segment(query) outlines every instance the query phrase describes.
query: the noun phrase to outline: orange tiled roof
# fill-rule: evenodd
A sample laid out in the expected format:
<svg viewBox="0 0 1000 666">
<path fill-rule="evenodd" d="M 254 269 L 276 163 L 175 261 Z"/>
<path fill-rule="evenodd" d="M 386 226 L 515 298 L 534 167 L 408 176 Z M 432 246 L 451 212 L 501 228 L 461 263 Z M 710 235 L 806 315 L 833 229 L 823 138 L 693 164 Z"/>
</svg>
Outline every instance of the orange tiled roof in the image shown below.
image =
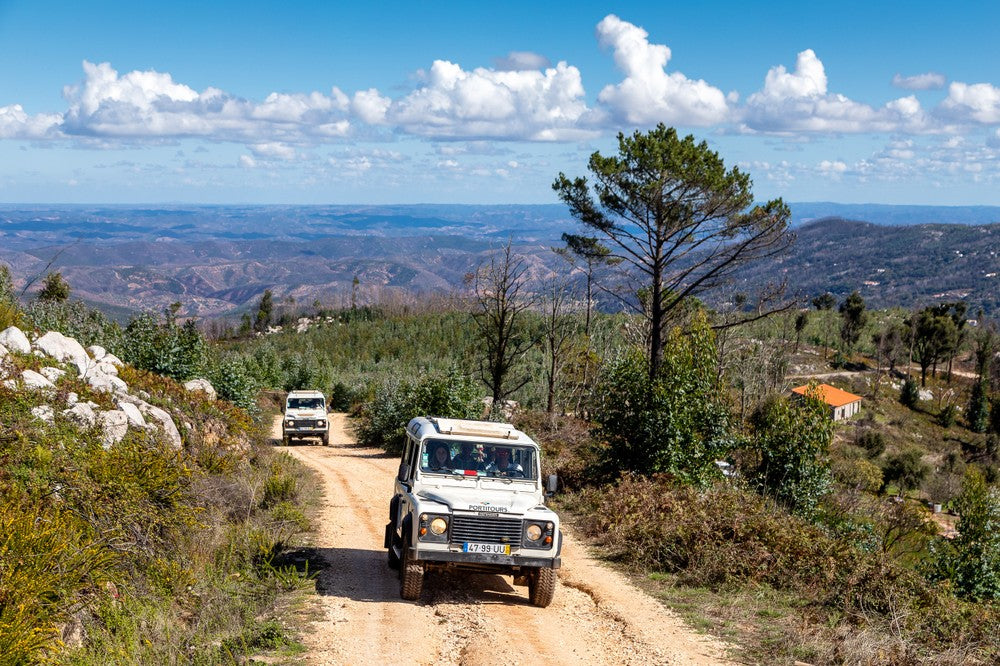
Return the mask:
<svg viewBox="0 0 1000 666">
<path fill-rule="evenodd" d="M 827 404 L 833 407 L 840 407 L 861 400 L 861 396 L 858 396 L 826 384 L 820 384 L 815 387 L 818 390 L 820 399 Z M 806 395 L 809 385 L 803 385 L 792 389 L 793 392 L 802 395 Z"/>
</svg>

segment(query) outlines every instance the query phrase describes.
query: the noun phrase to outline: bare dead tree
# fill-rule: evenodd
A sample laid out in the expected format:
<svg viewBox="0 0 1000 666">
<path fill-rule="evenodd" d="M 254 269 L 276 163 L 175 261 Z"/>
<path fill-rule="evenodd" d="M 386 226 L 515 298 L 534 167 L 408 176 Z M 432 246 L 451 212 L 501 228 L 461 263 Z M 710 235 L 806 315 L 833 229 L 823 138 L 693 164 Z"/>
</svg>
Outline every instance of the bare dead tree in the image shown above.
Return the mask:
<svg viewBox="0 0 1000 666">
<path fill-rule="evenodd" d="M 546 382 L 547 392 L 546 411 L 551 415 L 555 409 L 556 388 L 568 359 L 573 338 L 577 331 L 576 322 L 569 311 L 568 304 L 570 294 L 566 285 L 555 283 L 544 295 L 542 301 L 542 310 L 544 317 L 544 340 L 546 356 Z"/>
<path fill-rule="evenodd" d="M 524 315 L 535 303 L 535 297 L 527 291 L 526 277 L 527 267 L 524 259 L 513 252 L 512 243 L 509 239 L 505 246 L 491 255 L 489 261 L 483 263 L 471 277 L 474 291 L 473 318 L 484 347 L 479 366 L 480 376 L 492 394 L 491 411 L 530 380 L 530 374 L 512 374 L 515 367 L 525 354 L 537 343 L 525 324 Z"/>
</svg>

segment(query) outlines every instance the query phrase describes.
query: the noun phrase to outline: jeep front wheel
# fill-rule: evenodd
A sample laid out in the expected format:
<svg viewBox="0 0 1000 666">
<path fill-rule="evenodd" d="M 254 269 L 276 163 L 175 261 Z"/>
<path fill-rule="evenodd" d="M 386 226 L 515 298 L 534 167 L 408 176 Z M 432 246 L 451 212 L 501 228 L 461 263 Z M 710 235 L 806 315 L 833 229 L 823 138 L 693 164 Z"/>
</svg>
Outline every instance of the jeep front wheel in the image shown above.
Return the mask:
<svg viewBox="0 0 1000 666">
<path fill-rule="evenodd" d="M 539 568 L 529 576 L 528 586 L 529 588 L 529 599 L 534 606 L 541 607 L 547 607 L 553 600 L 556 584 L 556 573 L 554 569 L 548 568 Z"/>
<path fill-rule="evenodd" d="M 400 597 L 405 600 L 415 601 L 419 599 L 422 589 L 424 569 L 422 564 L 413 560 L 410 554 L 409 540 L 405 539 L 403 543 L 403 554 L 400 569 Z"/>
</svg>

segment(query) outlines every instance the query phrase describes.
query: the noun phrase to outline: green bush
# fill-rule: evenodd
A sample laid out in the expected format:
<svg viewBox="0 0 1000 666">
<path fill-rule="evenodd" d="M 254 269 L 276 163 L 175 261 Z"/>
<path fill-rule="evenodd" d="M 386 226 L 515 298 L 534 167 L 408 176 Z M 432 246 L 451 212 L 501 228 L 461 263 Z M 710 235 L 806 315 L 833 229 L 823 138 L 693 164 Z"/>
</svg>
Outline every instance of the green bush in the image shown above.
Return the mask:
<svg viewBox="0 0 1000 666">
<path fill-rule="evenodd" d="M 41 331 L 57 331 L 76 340 L 85 346 L 99 344 L 112 351 L 117 351 L 122 339 L 122 330 L 118 324 L 108 319 L 104 314 L 80 301 L 35 300 L 25 310 L 25 317 L 31 326 Z"/>
<path fill-rule="evenodd" d="M 856 445 L 865 450 L 868 458 L 873 459 L 877 458 L 885 451 L 886 445 L 884 435 L 879 431 L 872 429 L 864 429 L 855 440 Z"/>
<path fill-rule="evenodd" d="M 209 380 L 216 390 L 219 397 L 228 401 L 252 414 L 257 412 L 256 398 L 258 387 L 254 379 L 239 360 L 231 358 L 216 363 L 207 373 Z"/>
<path fill-rule="evenodd" d="M 808 517 L 815 512 L 821 499 L 830 489 L 831 475 L 828 453 L 833 434 L 833 421 L 829 418 L 827 406 L 811 394 L 801 399 L 778 398 L 762 405 L 752 420 L 751 449 L 757 462 L 748 475 L 750 482 L 759 492 L 770 496 L 794 513 Z"/>
<path fill-rule="evenodd" d="M 145 313 L 132 319 L 126 327 L 118 352 L 122 360 L 139 369 L 152 371 L 182 381 L 192 378 L 202 370 L 206 359 L 205 341 L 191 320 L 179 328 L 170 316 L 162 325 L 155 316 L 149 313 Z"/>
<path fill-rule="evenodd" d="M 718 382 L 714 337 L 704 317 L 695 316 L 691 331 L 672 330 L 666 341 L 660 375 L 651 379 L 648 375 L 648 361 L 638 350 L 628 352 L 609 362 L 603 371 L 593 412 L 596 423 L 595 440 L 601 442 L 598 453 L 605 478 L 611 478 L 624 470 L 642 474 L 667 473 L 690 483 L 704 483 L 720 474 L 714 462 L 732 448 L 729 430 L 729 413 L 719 398 L 723 391 Z"/>
<path fill-rule="evenodd" d="M 911 409 L 915 408 L 919 401 L 919 387 L 915 380 L 908 376 L 901 386 L 899 399 L 901 404 Z"/>
<path fill-rule="evenodd" d="M 372 399 L 363 404 L 357 431 L 358 442 L 367 446 L 384 448 L 388 453 L 400 453 L 405 442 L 405 428 L 410 419 L 420 415 L 459 418 L 477 418 L 481 416 L 483 407 L 476 385 L 471 378 L 457 373 L 428 374 L 413 382 L 394 378 L 380 383 L 375 387 Z"/>
</svg>

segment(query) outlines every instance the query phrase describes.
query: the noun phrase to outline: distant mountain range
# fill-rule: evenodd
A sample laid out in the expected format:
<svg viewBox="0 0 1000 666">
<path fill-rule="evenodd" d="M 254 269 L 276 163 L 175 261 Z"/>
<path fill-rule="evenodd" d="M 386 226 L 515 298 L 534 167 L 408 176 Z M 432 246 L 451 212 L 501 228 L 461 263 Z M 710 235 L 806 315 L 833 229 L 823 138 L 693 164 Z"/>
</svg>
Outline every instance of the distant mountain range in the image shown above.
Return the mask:
<svg viewBox="0 0 1000 666">
<path fill-rule="evenodd" d="M 541 286 L 566 270 L 565 262 L 552 252 L 563 232 L 578 228 L 562 205 L 463 206 L 453 205 L 373 206 L 0 206 L 0 261 L 11 266 L 18 286 L 48 270 L 61 270 L 77 297 L 121 311 L 159 309 L 180 300 L 187 315 L 211 316 L 250 308 L 269 287 L 278 299 L 339 305 L 347 302 L 358 278 L 357 296 L 364 302 L 405 295 L 463 291 L 466 277 L 494 249 L 511 237 L 529 263 L 530 275 Z M 725 300 L 732 290 L 749 291 L 783 276 L 791 291 L 808 298 L 828 290 L 841 298 L 858 288 L 871 307 L 910 306 L 961 299 L 992 313 L 1000 313 L 1000 208 L 899 206 L 791 203 L 798 240 L 788 257 L 746 268 L 727 291 L 706 295 L 710 302 Z"/>
</svg>

